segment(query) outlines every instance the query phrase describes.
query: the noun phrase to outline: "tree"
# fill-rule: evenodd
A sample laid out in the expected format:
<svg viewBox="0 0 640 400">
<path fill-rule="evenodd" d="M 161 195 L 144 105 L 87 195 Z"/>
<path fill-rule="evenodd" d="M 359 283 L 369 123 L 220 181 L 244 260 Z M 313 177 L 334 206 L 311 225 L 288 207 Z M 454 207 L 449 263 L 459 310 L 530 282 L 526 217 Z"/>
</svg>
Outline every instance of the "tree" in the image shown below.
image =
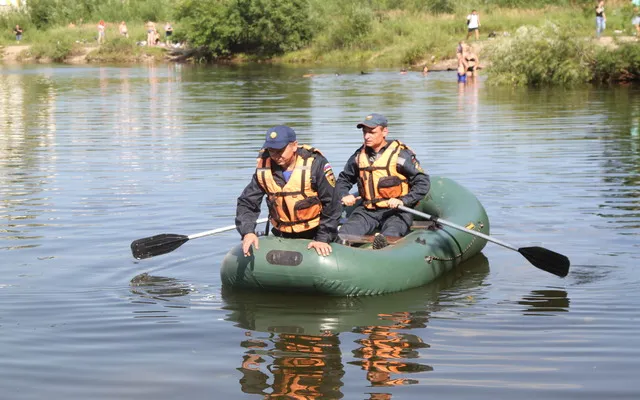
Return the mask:
<svg viewBox="0 0 640 400">
<path fill-rule="evenodd" d="M 243 53 L 265 56 L 271 56 L 302 47 L 311 39 L 311 31 L 309 21 L 309 6 L 307 0 L 180 0 L 177 6 L 176 17 L 186 30 L 185 36 L 193 46 L 207 46 L 215 56 Z"/>
</svg>

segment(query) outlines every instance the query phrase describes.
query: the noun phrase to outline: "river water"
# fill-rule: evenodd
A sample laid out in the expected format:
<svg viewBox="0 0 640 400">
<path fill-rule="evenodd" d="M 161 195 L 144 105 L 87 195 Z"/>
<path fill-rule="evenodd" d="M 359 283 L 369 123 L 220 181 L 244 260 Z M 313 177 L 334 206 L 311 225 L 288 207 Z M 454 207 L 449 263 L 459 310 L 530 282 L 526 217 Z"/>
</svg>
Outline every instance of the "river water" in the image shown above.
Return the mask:
<svg viewBox="0 0 640 400">
<path fill-rule="evenodd" d="M 172 65 L 116 67 L 48 66 L 0 66 L 0 254 L 3 259 L 0 287 L 0 390 L 3 399 L 177 399 L 293 398 L 298 399 L 496 399 L 637 398 L 640 390 L 640 330 L 637 309 L 640 305 L 640 183 L 640 91 L 633 86 L 565 89 L 489 88 L 482 80 L 459 88 L 453 72 L 400 74 L 396 71 L 314 70 L 278 67 L 207 67 Z M 229 292 L 220 286 L 219 266 L 227 250 L 240 240 L 235 231 L 193 240 L 169 254 L 140 261 L 131 258 L 130 241 L 159 233 L 191 234 L 233 224 L 236 198 L 249 180 L 267 127 L 285 122 L 298 131 L 299 141 L 321 148 L 338 173 L 362 140 L 355 123 L 370 112 L 384 113 L 390 120 L 390 137 L 401 139 L 416 151 L 423 167 L 431 174 L 450 177 L 475 192 L 488 211 L 494 237 L 518 246 L 542 246 L 569 256 L 573 267 L 564 280 L 534 267 L 518 253 L 489 243 L 482 254 L 431 285 L 392 295 L 363 298 L 336 298 Z"/>
</svg>

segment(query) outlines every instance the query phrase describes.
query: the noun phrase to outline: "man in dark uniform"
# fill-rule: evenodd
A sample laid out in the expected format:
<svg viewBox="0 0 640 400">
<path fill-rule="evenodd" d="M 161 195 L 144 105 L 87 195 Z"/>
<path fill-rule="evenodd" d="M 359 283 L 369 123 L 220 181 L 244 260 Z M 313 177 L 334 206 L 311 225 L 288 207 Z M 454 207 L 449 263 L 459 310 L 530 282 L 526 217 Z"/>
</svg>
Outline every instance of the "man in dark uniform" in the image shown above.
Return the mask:
<svg viewBox="0 0 640 400">
<path fill-rule="evenodd" d="M 348 220 L 340 229 L 340 236 L 354 235 L 358 236 L 371 234 L 379 228 L 381 234 L 374 238 L 374 248 L 382 248 L 388 244 L 385 236 L 404 236 L 409 232 L 413 219 L 411 214 L 398 210 L 397 207 L 401 205 L 413 207 L 430 191 L 430 178 L 422 169 L 413 151 L 397 140 L 387 141 L 388 129 L 387 119 L 383 115 L 372 113 L 356 126 L 363 131 L 364 143 L 349 159 L 339 176 L 336 187 L 337 196 L 345 206 L 353 206 L 358 198 L 348 192 L 357 182 L 360 196 L 364 202 L 351 213 Z"/>
<path fill-rule="evenodd" d="M 249 257 L 251 245 L 259 249 L 259 241 L 255 229 L 263 198 L 266 194 L 270 221 L 273 226 L 272 233 L 279 237 L 312 239 L 307 248 L 316 250 L 320 256 L 328 256 L 332 251 L 329 243 L 335 238 L 341 211 L 340 204 L 332 201 L 336 182 L 331 166 L 326 159 L 317 149 L 304 145 L 298 145 L 295 131 L 287 126 L 279 125 L 268 130 L 263 148 L 259 156 L 256 170 L 251 181 L 237 200 L 236 227 L 242 238 L 243 253 Z"/>
</svg>

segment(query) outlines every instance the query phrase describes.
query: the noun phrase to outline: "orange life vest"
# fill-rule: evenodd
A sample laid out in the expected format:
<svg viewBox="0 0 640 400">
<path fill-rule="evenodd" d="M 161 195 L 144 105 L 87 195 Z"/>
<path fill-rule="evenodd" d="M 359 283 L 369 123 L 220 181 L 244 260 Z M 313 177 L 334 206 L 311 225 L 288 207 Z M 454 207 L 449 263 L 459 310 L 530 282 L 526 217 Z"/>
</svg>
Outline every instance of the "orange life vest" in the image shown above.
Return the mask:
<svg viewBox="0 0 640 400">
<path fill-rule="evenodd" d="M 376 161 L 371 163 L 363 145 L 357 160 L 358 160 L 359 174 L 358 187 L 359 193 L 363 200 L 363 204 L 367 209 L 387 208 L 389 207 L 387 199 L 400 197 L 409 193 L 408 179 L 397 171 L 397 162 L 400 151 L 409 147 L 394 139 Z"/>
<path fill-rule="evenodd" d="M 313 154 L 322 154 L 316 149 L 306 145 L 299 146 L 313 153 L 307 157 L 298 154 L 295 166 L 288 182 L 282 187 L 278 185 L 274 179 L 271 167 L 272 161 L 267 152 L 263 151 L 257 161 L 256 175 L 258 183 L 267 194 L 267 202 L 269 209 L 269 219 L 274 228 L 282 232 L 289 233 L 303 232 L 319 226 L 322 205 L 317 192 L 312 189 L 311 180 L 311 168 L 315 158 Z"/>
</svg>

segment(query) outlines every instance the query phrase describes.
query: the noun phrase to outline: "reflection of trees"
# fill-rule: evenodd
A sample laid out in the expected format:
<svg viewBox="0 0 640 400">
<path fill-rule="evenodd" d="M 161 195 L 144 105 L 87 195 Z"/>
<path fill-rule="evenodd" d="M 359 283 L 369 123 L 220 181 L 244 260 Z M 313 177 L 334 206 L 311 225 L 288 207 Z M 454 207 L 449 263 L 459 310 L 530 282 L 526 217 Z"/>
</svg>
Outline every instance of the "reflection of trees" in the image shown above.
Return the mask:
<svg viewBox="0 0 640 400">
<path fill-rule="evenodd" d="M 339 388 L 343 385 L 341 379 L 344 374 L 338 336 L 330 333 L 319 335 L 306 335 L 286 333 L 281 333 L 267 340 L 248 339 L 242 342 L 241 346 L 248 349 L 243 358 L 242 366 L 238 369 L 243 375 L 240 381 L 242 391 L 246 393 L 261 394 L 268 398 L 309 399 L 342 398 Z M 273 384 L 268 385 L 268 375 L 261 371 L 261 367 L 268 369 L 273 375 Z M 273 364 L 266 365 L 266 355 L 273 358 Z M 268 388 L 272 389 L 267 393 Z"/>
<path fill-rule="evenodd" d="M 637 100 L 638 92 L 632 88 L 626 87 L 612 93 L 606 97 L 606 104 L 610 109 L 611 119 L 607 121 L 609 126 L 613 128 L 609 133 L 610 137 L 603 142 L 603 157 L 598 157 L 604 168 L 602 193 L 605 198 L 604 202 L 599 206 L 600 210 L 598 216 L 605 218 L 622 234 L 635 233 L 640 226 L 640 192 L 638 188 L 640 184 L 640 105 Z"/>
<path fill-rule="evenodd" d="M 298 134 L 298 140 L 302 143 L 311 143 L 306 127 L 310 125 L 309 112 L 311 108 L 311 91 L 309 79 L 302 78 L 299 70 L 273 65 L 247 65 L 243 66 L 221 66 L 216 68 L 215 74 L 211 74 L 211 69 L 190 68 L 185 70 L 182 77 L 184 94 L 189 101 L 184 105 L 191 121 L 195 123 L 212 127 L 207 133 L 212 139 L 212 145 L 216 144 L 214 140 L 220 136 L 221 143 L 213 148 L 206 149 L 208 158 L 215 158 L 217 152 L 224 156 L 235 149 L 253 157 L 264 141 L 264 133 L 269 127 L 279 124 L 290 124 Z M 267 120 L 264 115 L 270 115 Z"/>
<path fill-rule="evenodd" d="M 55 140 L 55 93 L 52 83 L 47 77 L 16 73 L 0 75 L 0 160 L 0 192 L 2 199 L 0 206 L 0 217 L 7 220 L 6 229 L 1 230 L 11 240 L 20 240 L 20 245 L 12 245 L 8 248 L 36 247 L 36 244 L 27 244 L 26 240 L 41 238 L 28 232 L 43 225 L 34 222 L 47 206 L 47 196 L 41 194 L 54 175 L 49 160 L 56 157 L 54 144 Z"/>
</svg>

